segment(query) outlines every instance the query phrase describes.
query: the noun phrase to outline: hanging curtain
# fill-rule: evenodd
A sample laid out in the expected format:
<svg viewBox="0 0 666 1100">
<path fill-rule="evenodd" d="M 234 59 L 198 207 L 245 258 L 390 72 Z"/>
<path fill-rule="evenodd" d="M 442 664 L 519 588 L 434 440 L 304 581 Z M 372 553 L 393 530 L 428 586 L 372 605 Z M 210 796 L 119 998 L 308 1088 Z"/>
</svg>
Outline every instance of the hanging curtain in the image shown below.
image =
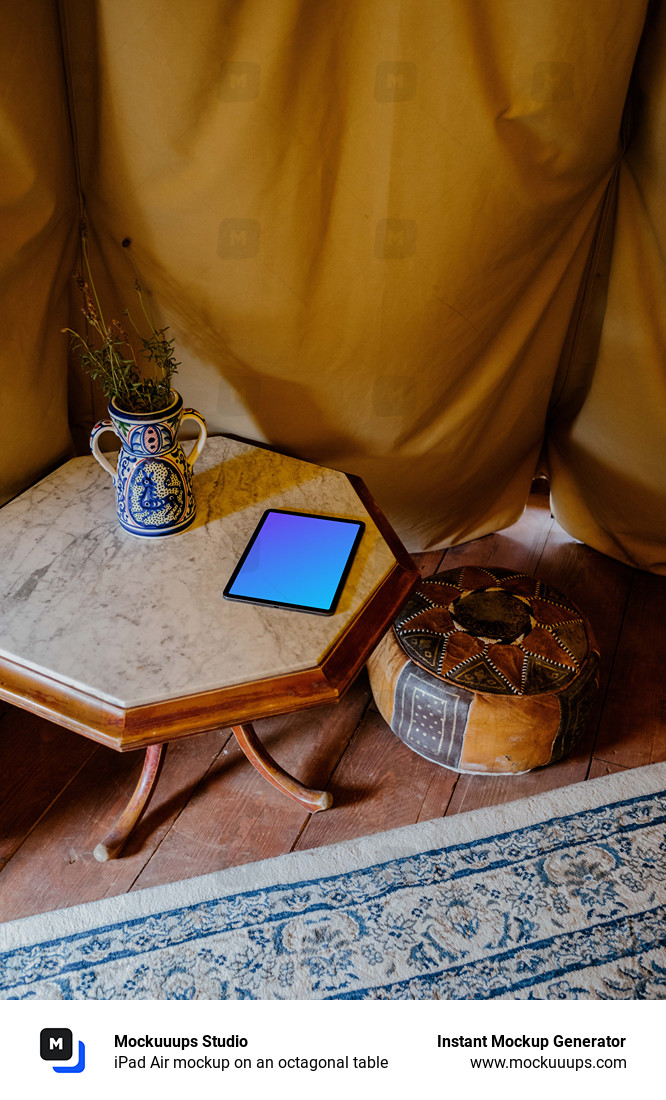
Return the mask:
<svg viewBox="0 0 666 1100">
<path fill-rule="evenodd" d="M 160 321 L 171 325 L 183 363 L 178 379 L 186 401 L 203 411 L 212 430 L 258 435 L 296 455 L 361 474 L 412 550 L 467 539 L 510 523 L 523 508 L 543 440 L 546 415 L 560 356 L 611 173 L 619 155 L 620 120 L 645 13 L 643 0 L 409 0 L 242 0 L 197 0 L 196 4 L 109 0 L 85 5 L 64 2 L 77 131 L 88 214 L 119 292 L 131 301 L 135 271 L 150 290 Z"/>
<path fill-rule="evenodd" d="M 558 513 L 574 534 L 600 546 L 601 529 L 617 530 L 617 516 L 598 512 L 599 423 L 612 424 L 612 385 L 605 359 L 609 329 L 600 338 L 601 372 L 579 362 L 589 325 L 599 324 L 581 290 L 610 250 L 624 103 L 647 12 L 645 0 L 325 0 L 200 0 L 188 6 L 176 0 L 61 0 L 60 13 L 70 118 L 96 271 L 115 308 L 133 304 L 133 279 L 143 284 L 158 324 L 169 324 L 182 362 L 177 381 L 187 403 L 203 411 L 211 429 L 260 438 L 299 456 L 360 474 L 411 549 L 448 545 L 506 526 L 520 514 L 549 429 Z M 73 394 L 73 422 L 81 438 L 104 405 L 80 384 Z M 637 493 L 622 523 L 642 541 L 649 532 L 642 513 L 648 501 Z M 644 452 L 627 420 L 616 460 L 620 469 L 632 469 L 634 449 Z M 622 233 L 629 185 L 619 173 L 619 226 Z M 625 251 L 635 268 L 639 250 L 627 220 Z M 601 548 L 626 556 L 623 541 L 611 533 Z M 628 277 L 614 250 L 609 297 L 612 306 L 617 266 Z M 653 402 L 647 375 L 637 407 Z M 650 222 L 635 193 L 634 217 Z M 654 350 L 654 325 L 640 336 Z"/>
<path fill-rule="evenodd" d="M 573 369 L 554 413 L 549 449 L 555 514 L 568 531 L 589 545 L 639 568 L 666 574 L 666 144 L 663 137 L 666 132 L 666 6 L 654 7 L 645 31 L 632 98 L 628 148 L 620 167 L 616 218 L 613 230 L 608 291 L 600 329 L 592 307 L 582 319 L 584 342 L 593 334 L 597 343 L 573 358 Z"/>
<path fill-rule="evenodd" d="M 19 4 L 0 4 L 0 505 L 20 492 L 69 455 L 71 443 L 68 425 L 67 340 L 59 330 L 70 322 L 69 287 L 77 238 L 77 194 L 57 7 L 42 0 L 24 0 Z"/>
</svg>

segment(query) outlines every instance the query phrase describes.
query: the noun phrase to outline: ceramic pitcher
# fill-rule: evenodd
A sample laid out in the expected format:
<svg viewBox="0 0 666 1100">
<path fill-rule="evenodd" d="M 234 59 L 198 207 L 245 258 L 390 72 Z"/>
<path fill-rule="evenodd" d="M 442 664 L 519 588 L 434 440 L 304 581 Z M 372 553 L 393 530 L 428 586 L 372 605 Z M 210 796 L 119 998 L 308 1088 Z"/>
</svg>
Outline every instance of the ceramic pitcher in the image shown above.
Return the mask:
<svg viewBox="0 0 666 1100">
<path fill-rule="evenodd" d="M 100 465 L 112 476 L 115 488 L 118 520 L 124 529 L 135 536 L 157 538 L 181 532 L 193 522 L 196 508 L 192 482 L 192 468 L 202 449 L 207 437 L 205 420 L 195 410 L 183 407 L 182 397 L 172 390 L 173 400 L 167 408 L 154 413 L 130 413 L 120 409 L 112 398 L 108 408 L 109 418 L 96 423 L 90 437 L 91 450 Z M 99 440 L 104 431 L 113 431 L 120 438 L 122 445 L 115 470 L 100 449 Z M 201 430 L 190 454 L 186 455 L 177 438 L 181 423 L 187 419 L 197 421 Z"/>
</svg>

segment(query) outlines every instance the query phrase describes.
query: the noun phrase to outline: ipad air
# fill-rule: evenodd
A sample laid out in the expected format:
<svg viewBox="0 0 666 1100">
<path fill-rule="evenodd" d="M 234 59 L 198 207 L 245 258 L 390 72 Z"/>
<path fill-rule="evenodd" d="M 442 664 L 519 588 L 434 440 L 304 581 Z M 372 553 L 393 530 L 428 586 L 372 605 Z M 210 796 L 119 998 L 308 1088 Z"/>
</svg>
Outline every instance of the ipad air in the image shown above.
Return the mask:
<svg viewBox="0 0 666 1100">
<path fill-rule="evenodd" d="M 250 540 L 223 593 L 226 598 L 326 615 L 333 615 L 364 530 L 363 522 L 320 515 L 272 509 L 265 512 Z"/>
</svg>

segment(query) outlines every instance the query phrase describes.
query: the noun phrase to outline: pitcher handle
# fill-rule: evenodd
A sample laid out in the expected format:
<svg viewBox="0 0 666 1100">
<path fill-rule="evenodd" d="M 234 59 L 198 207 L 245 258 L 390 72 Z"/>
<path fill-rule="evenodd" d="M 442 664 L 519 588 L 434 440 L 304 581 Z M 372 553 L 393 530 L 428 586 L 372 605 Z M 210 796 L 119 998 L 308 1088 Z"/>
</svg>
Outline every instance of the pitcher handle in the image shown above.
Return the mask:
<svg viewBox="0 0 666 1100">
<path fill-rule="evenodd" d="M 105 431 L 111 431 L 116 434 L 111 419 L 105 419 L 98 422 L 92 430 L 90 437 L 90 445 L 92 453 L 98 462 L 111 476 L 115 484 L 116 471 L 100 449 L 99 442 L 99 438 Z"/>
<path fill-rule="evenodd" d="M 195 444 L 189 455 L 186 455 L 186 460 L 190 467 L 193 467 L 202 450 L 207 438 L 207 428 L 206 423 L 202 416 L 192 408 L 184 408 L 181 422 L 188 420 L 194 420 L 199 424 L 200 428 L 199 434 Z"/>
</svg>

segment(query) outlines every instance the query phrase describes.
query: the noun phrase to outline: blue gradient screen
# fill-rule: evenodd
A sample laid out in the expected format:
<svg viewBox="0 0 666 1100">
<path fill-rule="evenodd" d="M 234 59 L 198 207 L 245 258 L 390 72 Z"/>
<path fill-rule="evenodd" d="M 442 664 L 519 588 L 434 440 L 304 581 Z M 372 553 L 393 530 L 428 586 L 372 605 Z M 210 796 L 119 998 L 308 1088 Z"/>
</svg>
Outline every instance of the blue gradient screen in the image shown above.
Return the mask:
<svg viewBox="0 0 666 1100">
<path fill-rule="evenodd" d="M 237 573 L 225 590 L 227 596 L 287 605 L 326 612 L 331 609 L 363 524 L 330 518 L 275 511 L 268 511 Z"/>
</svg>

